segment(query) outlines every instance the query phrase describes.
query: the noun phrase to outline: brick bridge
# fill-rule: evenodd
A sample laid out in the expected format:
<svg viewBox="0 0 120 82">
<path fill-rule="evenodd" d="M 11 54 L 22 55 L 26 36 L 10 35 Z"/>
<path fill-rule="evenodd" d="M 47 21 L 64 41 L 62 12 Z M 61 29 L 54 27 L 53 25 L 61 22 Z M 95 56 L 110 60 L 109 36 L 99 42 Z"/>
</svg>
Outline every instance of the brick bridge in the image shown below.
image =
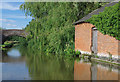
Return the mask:
<svg viewBox="0 0 120 82">
<path fill-rule="evenodd" d="M 5 30 L 0 30 L 0 41 L 4 42 L 6 38 L 10 36 L 15 36 L 13 35 L 18 36 L 25 37 L 29 34 L 24 31 L 26 30 L 13 29 L 3 29 Z"/>
</svg>

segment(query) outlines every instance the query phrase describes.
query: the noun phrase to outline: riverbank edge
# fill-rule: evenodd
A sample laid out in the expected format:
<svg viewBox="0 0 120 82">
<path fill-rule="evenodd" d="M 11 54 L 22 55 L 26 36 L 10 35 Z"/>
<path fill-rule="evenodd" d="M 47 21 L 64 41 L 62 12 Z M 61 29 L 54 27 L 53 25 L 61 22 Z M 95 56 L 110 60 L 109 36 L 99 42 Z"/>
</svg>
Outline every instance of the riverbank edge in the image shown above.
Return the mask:
<svg viewBox="0 0 120 82">
<path fill-rule="evenodd" d="M 0 45 L 0 49 L 3 50 L 7 50 L 5 49 L 10 48 L 14 46 L 18 45 L 19 41 L 7 41 L 6 40 L 7 44 L 4 44 Z"/>
<path fill-rule="evenodd" d="M 106 62 L 97 61 L 93 59 L 89 60 L 87 58 L 83 60 L 82 58 L 80 61 L 75 61 L 78 63 L 85 63 L 91 65 L 97 65 L 95 66 L 100 67 L 106 69 L 110 71 L 120 72 L 120 66 L 115 64 L 105 63 Z"/>
<path fill-rule="evenodd" d="M 95 54 L 82 54 L 78 56 L 81 58 L 89 59 L 95 61 L 102 62 L 106 63 L 120 66 L 120 59 L 119 58 L 109 57 L 100 56 Z"/>
</svg>

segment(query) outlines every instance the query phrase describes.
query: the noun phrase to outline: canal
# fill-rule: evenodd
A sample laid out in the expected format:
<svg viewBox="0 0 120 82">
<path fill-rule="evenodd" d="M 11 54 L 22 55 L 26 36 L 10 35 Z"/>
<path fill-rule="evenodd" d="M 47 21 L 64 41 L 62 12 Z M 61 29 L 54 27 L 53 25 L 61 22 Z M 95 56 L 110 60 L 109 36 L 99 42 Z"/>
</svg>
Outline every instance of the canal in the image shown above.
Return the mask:
<svg viewBox="0 0 120 82">
<path fill-rule="evenodd" d="M 70 58 L 65 58 L 52 55 L 48 56 L 50 55 L 41 54 L 43 55 L 30 54 L 32 53 L 27 52 L 27 56 L 25 53 L 22 53 L 27 51 L 27 49 L 23 49 L 23 51 L 18 47 L 14 47 L 12 48 L 11 48 L 5 52 L 2 53 L 2 61 L 0 61 L 1 64 L 2 62 L 2 80 L 117 80 L 119 79 L 120 71 L 120 66 L 115 66 L 103 63 L 95 62 L 95 61 L 77 60 Z"/>
</svg>

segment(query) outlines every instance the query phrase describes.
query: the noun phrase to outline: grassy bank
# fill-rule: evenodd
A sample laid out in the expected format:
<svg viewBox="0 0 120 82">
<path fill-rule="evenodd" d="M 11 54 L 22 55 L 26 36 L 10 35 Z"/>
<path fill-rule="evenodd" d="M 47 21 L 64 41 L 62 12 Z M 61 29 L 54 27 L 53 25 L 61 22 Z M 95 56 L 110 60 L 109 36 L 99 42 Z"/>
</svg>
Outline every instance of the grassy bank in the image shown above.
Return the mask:
<svg viewBox="0 0 120 82">
<path fill-rule="evenodd" d="M 18 45 L 19 41 L 6 41 L 1 45 L 0 46 L 2 50 L 7 50 L 5 49 L 10 48 L 16 45 Z"/>
<path fill-rule="evenodd" d="M 84 54 L 80 54 L 79 56 L 80 60 L 82 58 L 84 60 L 95 61 L 104 63 L 116 65 L 120 66 L 120 62 L 119 64 L 120 59 L 119 58 L 117 59 L 111 58 L 111 56 L 107 57 L 100 57 L 96 55 L 92 55 Z"/>
</svg>

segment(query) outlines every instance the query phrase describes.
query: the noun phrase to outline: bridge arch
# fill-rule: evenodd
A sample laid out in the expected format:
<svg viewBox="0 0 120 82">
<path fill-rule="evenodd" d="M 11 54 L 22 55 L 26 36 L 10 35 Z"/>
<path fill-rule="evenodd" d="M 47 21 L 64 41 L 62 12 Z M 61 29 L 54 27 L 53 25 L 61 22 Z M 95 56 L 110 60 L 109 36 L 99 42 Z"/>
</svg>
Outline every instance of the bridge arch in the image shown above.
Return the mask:
<svg viewBox="0 0 120 82">
<path fill-rule="evenodd" d="M 2 42 L 3 43 L 6 39 L 7 38 L 11 36 L 18 36 L 26 38 L 26 36 L 29 34 L 24 31 L 26 30 L 13 29 L 4 29 L 6 30 L 2 30 L 2 33 L 1 31 L 0 35 L 3 37 L 1 38 L 0 39 L 3 39 L 1 40 Z"/>
<path fill-rule="evenodd" d="M 18 40 L 21 38 L 25 38 L 24 39 L 26 38 L 23 36 L 13 35 L 11 35 L 4 38 L 5 42 L 7 39 L 8 41 L 15 40 L 17 41 Z"/>
</svg>

